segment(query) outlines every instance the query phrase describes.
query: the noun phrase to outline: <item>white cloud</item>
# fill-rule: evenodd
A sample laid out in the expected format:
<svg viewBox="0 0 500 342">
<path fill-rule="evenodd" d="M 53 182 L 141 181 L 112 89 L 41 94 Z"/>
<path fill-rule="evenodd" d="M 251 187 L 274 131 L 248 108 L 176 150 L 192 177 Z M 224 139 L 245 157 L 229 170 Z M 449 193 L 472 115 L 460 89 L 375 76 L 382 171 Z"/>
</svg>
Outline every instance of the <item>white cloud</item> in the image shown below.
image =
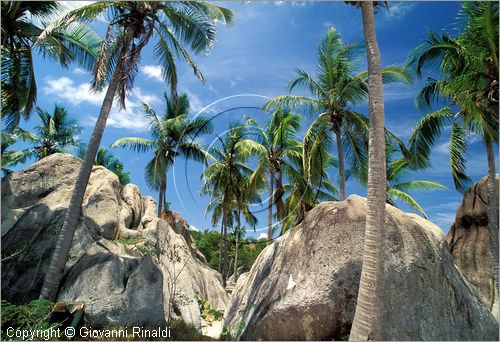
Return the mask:
<svg viewBox="0 0 500 342">
<path fill-rule="evenodd" d="M 403 1 L 405 2 L 393 2 L 389 3 L 389 5 L 387 9 L 383 9 L 382 11 L 384 14 L 385 18 L 389 19 L 390 20 L 400 20 L 404 18 L 409 12 L 411 12 L 416 5 L 417 4 L 413 2 L 409 2 Z"/>
<path fill-rule="evenodd" d="M 435 148 L 435 151 L 442 154 L 449 155 L 450 153 L 450 141 L 443 143 L 439 145 Z"/>
<path fill-rule="evenodd" d="M 266 233 L 260 233 L 258 237 L 257 236 L 257 240 L 267 240 L 268 234 Z"/>
<path fill-rule="evenodd" d="M 331 27 L 335 28 L 334 24 L 332 22 L 328 21 L 324 22 L 323 21 L 322 25 L 327 28 L 331 28 Z"/>
<path fill-rule="evenodd" d="M 95 93 L 90 88 L 90 83 L 75 84 L 73 80 L 67 77 L 61 77 L 56 79 L 50 78 L 46 78 L 46 84 L 42 89 L 44 94 L 54 96 L 59 100 L 66 101 L 74 105 L 78 105 L 82 103 L 89 103 L 94 105 L 98 105 L 102 104 L 104 97 L 104 92 Z"/>
<path fill-rule="evenodd" d="M 189 228 L 189 230 L 199 232 L 200 230 L 196 227 L 192 225 L 190 225 Z"/>
<path fill-rule="evenodd" d="M 78 75 L 85 75 L 89 73 L 85 70 L 81 68 L 77 67 L 75 68 L 73 68 L 71 72 Z"/>
<path fill-rule="evenodd" d="M 92 91 L 89 83 L 83 83 L 77 84 L 71 79 L 67 77 L 62 77 L 55 79 L 51 78 L 47 78 L 42 89 L 44 94 L 53 97 L 57 100 L 77 106 L 81 104 L 89 104 L 97 107 L 95 113 L 97 113 L 99 108 L 102 104 L 105 95 L 103 91 L 97 93 Z M 148 128 L 143 119 L 143 115 L 141 107 L 141 102 L 154 103 L 159 102 L 159 99 L 154 95 L 144 93 L 136 86 L 125 101 L 126 109 L 120 109 L 117 102 L 115 101 L 109 116 L 107 123 L 108 126 L 136 131 L 146 131 Z M 86 118 L 87 124 L 94 124 L 97 118 L 96 115 L 90 115 Z"/>
<path fill-rule="evenodd" d="M 274 1 L 274 4 L 278 6 L 280 6 L 284 4 L 284 1 Z"/>
<path fill-rule="evenodd" d="M 163 78 L 162 75 L 163 69 L 161 66 L 149 65 L 145 65 L 142 69 L 142 71 L 148 79 L 149 78 L 150 78 L 163 82 Z"/>
</svg>

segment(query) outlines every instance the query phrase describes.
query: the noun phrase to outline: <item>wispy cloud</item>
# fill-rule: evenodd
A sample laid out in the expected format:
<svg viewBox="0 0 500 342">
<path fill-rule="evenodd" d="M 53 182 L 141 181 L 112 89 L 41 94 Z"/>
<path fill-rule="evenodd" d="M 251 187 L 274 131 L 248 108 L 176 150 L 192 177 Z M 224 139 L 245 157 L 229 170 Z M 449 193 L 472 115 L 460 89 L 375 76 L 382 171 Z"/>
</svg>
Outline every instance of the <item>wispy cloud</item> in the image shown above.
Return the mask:
<svg viewBox="0 0 500 342">
<path fill-rule="evenodd" d="M 257 236 L 257 240 L 266 240 L 268 238 L 268 234 L 266 233 L 260 233 L 258 237 Z"/>
<path fill-rule="evenodd" d="M 83 104 L 99 107 L 102 103 L 104 98 L 104 91 L 98 92 L 93 92 L 90 87 L 89 83 L 82 83 L 78 84 L 68 77 L 62 77 L 54 79 L 50 78 L 45 80 L 45 84 L 42 89 L 44 94 L 51 96 L 57 100 L 76 106 Z M 135 87 L 129 96 L 126 101 L 126 109 L 121 109 L 115 101 L 107 122 L 108 126 L 136 131 L 146 131 L 148 128 L 142 117 L 141 102 L 151 103 L 156 103 L 160 100 L 154 95 L 143 93 L 140 88 Z M 87 125 L 95 123 L 97 117 L 91 115 L 86 118 Z"/>
<path fill-rule="evenodd" d="M 163 82 L 163 78 L 162 75 L 163 69 L 161 66 L 153 65 L 146 65 L 142 67 L 142 71 L 147 78 L 154 79 L 158 81 Z"/>
<path fill-rule="evenodd" d="M 455 219 L 455 215 L 457 215 L 453 212 L 452 211 L 448 212 L 439 212 L 435 214 L 429 216 L 430 221 L 437 225 L 438 226 L 445 232 L 447 232 L 453 223 Z"/>
<path fill-rule="evenodd" d="M 84 75 L 88 74 L 88 71 L 85 70 L 81 68 L 77 67 L 76 67 L 72 69 L 71 72 L 78 75 Z"/>
<path fill-rule="evenodd" d="M 405 2 L 392 2 L 389 4 L 388 9 L 381 10 L 383 11 L 384 17 L 390 20 L 400 20 L 402 19 L 412 11 L 416 5 L 416 4 L 417 3 L 404 1 Z"/>
</svg>

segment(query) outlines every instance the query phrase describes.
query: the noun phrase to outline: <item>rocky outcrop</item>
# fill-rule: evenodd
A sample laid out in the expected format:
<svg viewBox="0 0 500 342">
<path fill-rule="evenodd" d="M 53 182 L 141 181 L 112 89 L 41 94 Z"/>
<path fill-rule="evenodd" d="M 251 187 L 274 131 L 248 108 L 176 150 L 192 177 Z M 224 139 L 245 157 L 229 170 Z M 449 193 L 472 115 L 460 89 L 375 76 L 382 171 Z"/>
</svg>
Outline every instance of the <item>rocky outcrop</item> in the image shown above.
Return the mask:
<svg viewBox="0 0 500 342">
<path fill-rule="evenodd" d="M 168 211 L 162 214 L 162 218 L 170 225 L 175 232 L 183 236 L 190 250 L 193 257 L 197 258 L 205 264 L 208 265 L 208 262 L 203 254 L 197 249 L 189 231 L 189 224 L 182 217 L 179 213 L 172 211 Z"/>
<path fill-rule="evenodd" d="M 217 310 L 224 310 L 228 300 L 219 275 L 193 255 L 192 246 L 165 221 L 156 217 L 156 204 L 151 197 L 142 197 L 139 189 L 134 185 L 121 186 L 116 175 L 104 168 L 98 166 L 93 168 L 83 203 L 83 208 L 57 299 L 63 301 L 82 301 L 86 303 L 85 318 L 94 327 L 115 325 L 126 326 L 164 326 L 169 317 L 182 319 L 200 328 L 204 325 L 195 294 L 195 290 Z M 2 298 L 16 303 L 28 301 L 38 296 L 71 195 L 81 162 L 78 158 L 65 154 L 56 154 L 43 159 L 22 171 L 16 172 L 2 179 Z"/>
<path fill-rule="evenodd" d="M 248 275 L 239 280 L 224 315 L 225 327 L 239 338 L 253 340 L 336 340 L 348 338 L 355 310 L 362 262 L 365 223 L 366 199 L 351 195 L 346 201 L 322 203 L 308 213 L 304 221 L 263 250 Z M 391 340 L 498 340 L 498 323 L 484 305 L 477 292 L 463 277 L 454 265 L 443 233 L 437 226 L 419 216 L 407 213 L 388 205 L 385 244 L 385 259 L 384 324 L 385 338 Z"/>
<path fill-rule="evenodd" d="M 487 209 L 488 205 L 487 182 L 487 177 L 483 177 L 479 182 L 467 190 L 460 206 L 457 211 L 455 221 L 448 232 L 447 237 L 449 248 L 453 256 L 455 263 L 467 280 L 478 289 L 482 295 L 487 306 L 498 316 L 498 296 L 495 291 L 494 278 L 491 262 L 491 253 L 489 237 Z M 495 186 L 498 190 L 499 183 L 497 174 Z"/>
</svg>

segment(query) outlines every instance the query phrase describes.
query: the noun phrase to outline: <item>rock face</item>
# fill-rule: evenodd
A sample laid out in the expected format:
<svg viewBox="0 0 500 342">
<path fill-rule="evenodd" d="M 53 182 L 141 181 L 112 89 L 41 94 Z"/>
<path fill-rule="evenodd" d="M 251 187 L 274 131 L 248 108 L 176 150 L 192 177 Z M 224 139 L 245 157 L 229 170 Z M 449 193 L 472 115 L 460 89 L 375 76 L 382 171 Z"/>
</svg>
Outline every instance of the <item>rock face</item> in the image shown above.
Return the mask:
<svg viewBox="0 0 500 342">
<path fill-rule="evenodd" d="M 451 253 L 457 266 L 468 281 L 477 288 L 484 298 L 485 302 L 488 307 L 493 309 L 493 304 L 498 302 L 498 294 L 495 293 L 494 277 L 491 262 L 491 252 L 489 238 L 487 208 L 488 204 L 487 185 L 487 177 L 483 177 L 479 182 L 467 190 L 460 206 L 457 211 L 455 221 L 448 232 L 447 239 Z M 496 177 L 496 187 L 498 190 L 498 174 Z M 496 310 L 492 310 L 498 315 L 498 305 L 496 305 Z"/>
<path fill-rule="evenodd" d="M 302 223 L 278 239 L 261 253 L 248 275 L 239 280 L 224 315 L 224 326 L 240 339 L 259 340 L 316 340 L 347 339 L 354 315 L 361 272 L 365 223 L 366 199 L 351 195 L 346 201 L 322 203 L 309 212 Z M 384 316 L 386 339 L 393 340 L 498 340 L 498 324 L 475 290 L 463 277 L 454 265 L 443 233 L 438 227 L 417 215 L 409 214 L 388 205 L 386 231 L 385 305 Z"/>
<path fill-rule="evenodd" d="M 102 167 L 94 167 L 85 196 L 81 218 L 76 231 L 65 272 L 57 297 L 60 301 L 82 301 L 86 303 L 85 318 L 94 327 L 115 325 L 126 326 L 165 326 L 168 317 L 180 318 L 201 328 L 203 323 L 195 294 L 195 290 L 217 310 L 224 310 L 228 300 L 218 273 L 212 270 L 192 254 L 191 246 L 163 220 L 156 217 L 156 203 L 149 197 L 142 197 L 138 188 L 134 185 L 121 186 L 116 175 Z M 2 298 L 15 303 L 24 302 L 37 297 L 43 282 L 78 172 L 81 160 L 66 154 L 56 154 L 43 159 L 22 171 L 16 172 L 2 179 L 2 259 L 8 259 L 2 262 Z"/>
</svg>

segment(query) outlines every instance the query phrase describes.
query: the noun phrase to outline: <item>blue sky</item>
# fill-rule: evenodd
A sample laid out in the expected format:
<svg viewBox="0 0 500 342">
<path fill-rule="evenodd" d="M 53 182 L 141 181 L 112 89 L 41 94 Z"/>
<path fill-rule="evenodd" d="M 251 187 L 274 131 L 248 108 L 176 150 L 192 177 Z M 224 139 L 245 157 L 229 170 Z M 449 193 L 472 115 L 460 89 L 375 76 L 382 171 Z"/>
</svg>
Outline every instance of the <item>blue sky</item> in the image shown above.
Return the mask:
<svg viewBox="0 0 500 342">
<path fill-rule="evenodd" d="M 270 115 L 257 110 L 229 110 L 240 106 L 262 106 L 268 98 L 287 93 L 287 85 L 296 67 L 311 72 L 315 72 L 317 47 L 329 27 L 336 27 L 346 43 L 364 42 L 360 10 L 340 2 L 238 2 L 222 2 L 221 4 L 236 11 L 236 23 L 229 27 L 219 26 L 216 45 L 208 55 L 194 58 L 207 79 L 207 84 L 200 83 L 187 65 L 179 63 L 179 90 L 190 95 L 192 114 L 202 113 L 210 118 L 225 110 L 229 111 L 214 118 L 215 131 L 222 135 L 229 123 L 249 114 L 262 122 Z M 457 21 L 456 16 L 460 4 L 456 2 L 390 2 L 389 10 L 381 9 L 376 16 L 376 25 L 383 66 L 404 63 L 409 51 L 422 42 L 428 31 L 450 30 Z M 93 94 L 89 90 L 90 75 L 76 66 L 64 69 L 52 62 L 36 57 L 35 64 L 38 86 L 38 106 L 52 112 L 55 103 L 65 106 L 84 128 L 80 140 L 87 143 L 104 94 Z M 134 89 L 127 101 L 127 110 L 112 110 L 101 146 L 108 146 L 119 137 L 130 136 L 149 137 L 140 106 L 142 101 L 149 103 L 161 114 L 163 92 L 169 89 L 160 77 L 160 68 L 153 58 L 151 45 L 144 52 Z M 463 196 L 454 189 L 451 177 L 445 132 L 432 153 L 432 167 L 408 178 L 435 181 L 447 186 L 448 190 L 413 194 L 427 213 L 430 220 L 447 232 Z M 179 158 L 168 177 L 168 198 L 172 209 L 179 211 L 188 222 L 199 229 L 211 228 L 209 215 L 205 217 L 204 212 L 209 199 L 199 195 L 203 165 Z M 411 86 L 385 86 L 386 126 L 404 140 L 408 138 L 414 124 L 424 114 L 417 111 L 413 101 L 423 82 L 418 81 Z M 151 156 L 116 148 L 113 153 L 118 156 L 132 175 L 131 182 L 137 184 L 145 195 L 158 196 L 147 188 L 144 181 L 144 167 Z M 475 182 L 487 172 L 486 152 L 479 137 L 470 137 L 470 148 L 468 158 L 468 171 Z M 260 220 L 256 232 L 248 231 L 247 235 L 256 237 L 266 231 L 265 207 L 254 207 Z M 366 190 L 354 181 L 348 181 L 347 193 L 366 196 Z M 21 126 L 29 129 L 38 123 L 36 113 L 28 123 L 23 122 Z M 101 35 L 106 23 L 97 21 L 93 26 Z M 303 132 L 314 117 L 304 114 Z M 215 137 L 204 136 L 202 142 L 211 143 Z M 365 105 L 355 109 L 366 114 Z M 362 61 L 359 72 L 366 68 L 366 62 Z M 407 206 L 401 205 L 402 209 L 412 211 Z M 332 171 L 332 179 L 336 180 L 336 173 Z M 298 95 L 308 92 L 293 92 Z"/>
</svg>

